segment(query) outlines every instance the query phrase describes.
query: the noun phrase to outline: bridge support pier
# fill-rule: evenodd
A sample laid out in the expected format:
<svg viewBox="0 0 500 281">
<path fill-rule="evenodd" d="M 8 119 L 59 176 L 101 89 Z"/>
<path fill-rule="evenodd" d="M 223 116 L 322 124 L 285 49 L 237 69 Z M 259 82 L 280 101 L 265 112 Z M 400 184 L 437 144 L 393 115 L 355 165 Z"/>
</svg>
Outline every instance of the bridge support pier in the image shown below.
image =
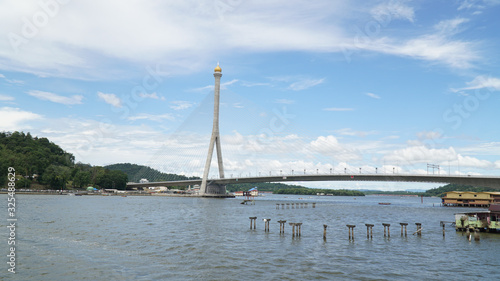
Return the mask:
<svg viewBox="0 0 500 281">
<path fill-rule="evenodd" d="M 404 230 L 404 235 L 406 238 L 407 234 L 407 227 L 408 223 L 400 223 L 401 227 L 401 236 L 403 236 L 403 228 Z"/>
<path fill-rule="evenodd" d="M 373 238 L 373 232 L 372 227 L 373 229 L 374 224 L 365 224 L 367 228 L 367 238 L 370 239 L 368 238 Z"/>
<path fill-rule="evenodd" d="M 387 230 L 387 237 L 391 238 L 390 237 L 390 224 L 384 223 L 381 224 L 384 226 L 384 237 L 386 237 L 386 228 Z"/>
<path fill-rule="evenodd" d="M 256 229 L 256 221 L 257 217 L 249 217 L 250 221 L 250 229 L 252 229 L 252 221 L 253 223 L 253 229 Z"/>
<path fill-rule="evenodd" d="M 349 240 L 353 240 L 354 242 L 354 231 L 355 225 L 345 225 L 348 227 L 349 231 Z"/>
</svg>

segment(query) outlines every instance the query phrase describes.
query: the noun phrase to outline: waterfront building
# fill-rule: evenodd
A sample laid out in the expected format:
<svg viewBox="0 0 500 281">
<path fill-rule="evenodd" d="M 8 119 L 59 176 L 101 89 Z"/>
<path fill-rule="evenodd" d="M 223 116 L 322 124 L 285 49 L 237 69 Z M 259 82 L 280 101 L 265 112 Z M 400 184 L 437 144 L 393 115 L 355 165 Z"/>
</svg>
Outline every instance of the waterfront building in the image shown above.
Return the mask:
<svg viewBox="0 0 500 281">
<path fill-rule="evenodd" d="M 500 192 L 480 192 L 458 191 L 451 191 L 446 193 L 446 194 L 442 199 L 442 204 L 445 206 L 473 207 L 488 207 L 492 204 L 500 204 Z"/>
</svg>

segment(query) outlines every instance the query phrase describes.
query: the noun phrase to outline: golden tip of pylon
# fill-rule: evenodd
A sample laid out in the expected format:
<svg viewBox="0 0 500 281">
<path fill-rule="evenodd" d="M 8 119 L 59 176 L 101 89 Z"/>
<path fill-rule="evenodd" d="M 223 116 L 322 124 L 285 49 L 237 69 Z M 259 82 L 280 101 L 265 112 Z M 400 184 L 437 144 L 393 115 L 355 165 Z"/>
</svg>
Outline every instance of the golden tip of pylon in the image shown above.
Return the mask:
<svg viewBox="0 0 500 281">
<path fill-rule="evenodd" d="M 217 63 L 217 65 L 214 70 L 214 72 L 221 72 L 222 71 L 219 65 L 219 63 Z"/>
</svg>

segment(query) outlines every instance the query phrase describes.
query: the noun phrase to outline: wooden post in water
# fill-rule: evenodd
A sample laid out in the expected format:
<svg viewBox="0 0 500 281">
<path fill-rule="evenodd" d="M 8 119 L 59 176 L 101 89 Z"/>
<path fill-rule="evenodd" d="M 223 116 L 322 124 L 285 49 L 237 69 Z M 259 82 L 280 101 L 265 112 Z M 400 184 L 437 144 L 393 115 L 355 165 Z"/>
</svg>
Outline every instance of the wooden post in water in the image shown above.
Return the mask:
<svg viewBox="0 0 500 281">
<path fill-rule="evenodd" d="M 283 203 L 281 203 L 282 210 L 283 209 L 285 208 L 285 204 Z"/>
<path fill-rule="evenodd" d="M 445 223 L 442 223 L 443 233 L 443 237 L 445 237 Z"/>
<path fill-rule="evenodd" d="M 367 238 L 373 238 L 373 236 L 372 229 L 374 225 L 372 224 L 365 224 L 367 228 Z"/>
<path fill-rule="evenodd" d="M 301 227 L 302 223 L 297 223 L 296 226 L 297 224 L 297 228 L 298 236 L 301 236 Z"/>
<path fill-rule="evenodd" d="M 272 220 L 270 219 L 263 219 L 263 220 L 265 223 L 265 231 L 268 232 L 269 232 L 269 222 Z"/>
<path fill-rule="evenodd" d="M 252 220 L 254 224 L 253 229 L 256 229 L 256 225 L 255 220 L 256 222 L 257 217 L 249 217 L 250 221 L 250 229 L 252 229 Z"/>
<path fill-rule="evenodd" d="M 280 223 L 280 234 L 284 233 L 286 220 L 281 220 L 277 222 Z"/>
<path fill-rule="evenodd" d="M 279 203 L 276 203 L 276 209 L 279 209 Z"/>
<path fill-rule="evenodd" d="M 403 236 L 403 228 L 404 230 L 404 235 L 406 238 L 407 234 L 407 227 L 408 223 L 400 223 L 401 227 L 401 236 Z"/>
<path fill-rule="evenodd" d="M 316 203 L 312 203 L 312 208 L 315 208 L 316 207 Z"/>
<path fill-rule="evenodd" d="M 355 225 L 346 225 L 349 229 L 349 240 L 354 240 L 354 231 Z M 352 235 L 351 233 L 352 231 Z"/>
<path fill-rule="evenodd" d="M 415 223 L 417 227 L 417 236 L 421 236 L 422 229 L 421 224 L 422 223 Z"/>
<path fill-rule="evenodd" d="M 479 229 L 474 229 L 474 239 L 475 241 L 479 241 L 480 240 L 480 236 L 478 230 Z"/>
<path fill-rule="evenodd" d="M 308 203 L 305 203 L 305 208 L 308 208 Z"/>
<path fill-rule="evenodd" d="M 381 224 L 384 226 L 384 237 L 386 237 L 386 228 L 387 230 L 387 237 L 391 238 L 390 237 L 390 224 L 384 223 Z"/>
<path fill-rule="evenodd" d="M 290 205 L 289 207 L 290 203 L 286 203 L 286 208 L 289 209 Z"/>
<path fill-rule="evenodd" d="M 292 226 L 292 237 L 295 237 L 295 229 L 296 223 L 290 223 L 288 224 Z"/>
<path fill-rule="evenodd" d="M 323 226 L 324 228 L 323 238 L 326 242 L 326 236 L 327 226 L 325 223 Z"/>
</svg>

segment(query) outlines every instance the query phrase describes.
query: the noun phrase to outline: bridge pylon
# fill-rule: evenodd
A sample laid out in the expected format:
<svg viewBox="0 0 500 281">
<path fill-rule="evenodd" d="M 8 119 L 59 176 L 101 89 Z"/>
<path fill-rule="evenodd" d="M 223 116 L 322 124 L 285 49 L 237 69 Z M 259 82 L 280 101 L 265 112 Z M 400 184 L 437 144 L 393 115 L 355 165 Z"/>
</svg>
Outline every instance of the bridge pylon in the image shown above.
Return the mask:
<svg viewBox="0 0 500 281">
<path fill-rule="evenodd" d="M 215 85 L 214 86 L 214 109 L 213 128 L 209 146 L 209 148 L 199 193 L 201 196 L 210 197 L 226 197 L 226 186 L 224 185 L 208 182 L 208 176 L 212 159 L 214 146 L 217 152 L 217 162 L 219 170 L 219 175 L 221 179 L 224 178 L 223 160 L 222 158 L 221 143 L 219 131 L 219 119 L 220 97 L 220 82 L 222 75 L 220 67 L 218 63 L 217 66 L 214 70 Z"/>
</svg>

